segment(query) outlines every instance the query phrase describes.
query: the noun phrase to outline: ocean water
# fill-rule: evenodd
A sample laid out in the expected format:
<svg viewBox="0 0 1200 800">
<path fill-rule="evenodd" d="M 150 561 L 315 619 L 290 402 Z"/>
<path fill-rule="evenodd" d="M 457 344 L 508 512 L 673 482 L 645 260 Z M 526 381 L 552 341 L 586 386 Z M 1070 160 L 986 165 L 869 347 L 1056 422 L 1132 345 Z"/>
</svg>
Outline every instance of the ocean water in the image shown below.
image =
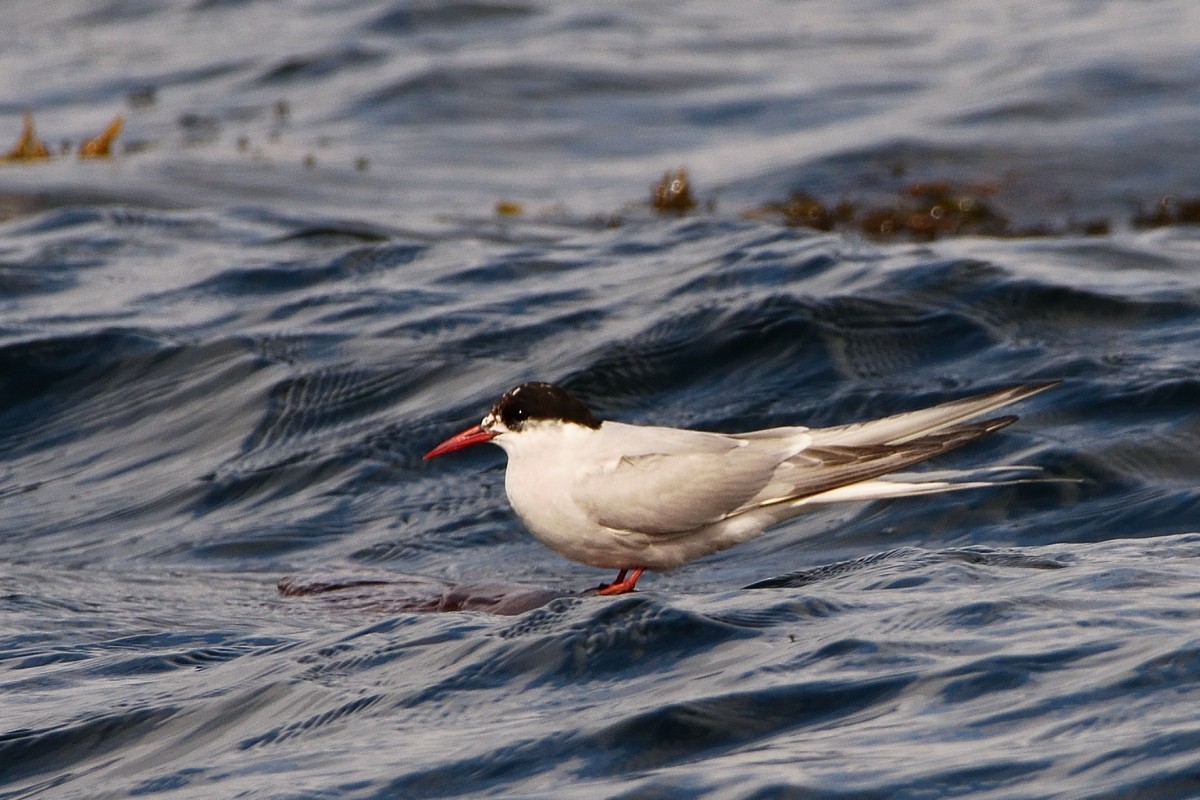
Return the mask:
<svg viewBox="0 0 1200 800">
<path fill-rule="evenodd" d="M 1145 222 L 1200 195 L 1200 5 L 977 2 L 681 3 L 141 1 L 11 1 L 0 6 L 0 149 L 16 141 L 28 110 L 54 158 L 0 165 L 0 798 L 1133 798 L 1200 798 L 1200 226 Z M 424 463 L 429 447 L 479 419 L 505 388 L 530 379 L 562 383 L 608 419 L 732 431 L 788 424 L 828 425 L 880 416 L 1023 381 L 1062 380 L 1062 385 L 1012 407 L 1020 422 L 928 468 L 1031 464 L 1053 480 L 814 511 L 752 543 L 640 581 L 638 593 L 604 599 L 587 591 L 613 575 L 561 559 L 525 533 L 503 496 L 503 453 L 487 447 Z M 786 225 L 777 208 L 794 192 L 857 205 L 904 204 L 936 181 L 1005 218 L 1007 236 L 873 237 L 852 223 L 821 230 Z M 686 166 L 698 204 L 689 214 L 656 213 L 647 202 L 660 176 Z M 125 123 L 111 158 L 81 162 L 70 152 L 120 113 Z"/>
</svg>

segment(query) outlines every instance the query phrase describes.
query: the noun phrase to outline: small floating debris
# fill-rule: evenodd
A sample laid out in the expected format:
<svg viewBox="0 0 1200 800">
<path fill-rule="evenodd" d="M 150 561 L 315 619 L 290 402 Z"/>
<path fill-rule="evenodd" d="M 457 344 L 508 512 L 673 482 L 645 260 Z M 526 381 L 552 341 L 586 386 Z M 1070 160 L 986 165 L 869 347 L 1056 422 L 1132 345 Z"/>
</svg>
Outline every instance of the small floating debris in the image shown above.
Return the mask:
<svg viewBox="0 0 1200 800">
<path fill-rule="evenodd" d="M 117 115 L 99 135 L 83 142 L 79 150 L 80 159 L 93 158 L 102 158 L 110 156 L 112 143 L 119 134 L 123 126 L 123 119 L 121 115 Z"/>
<path fill-rule="evenodd" d="M 503 217 L 514 217 L 521 216 L 524 212 L 524 206 L 519 202 L 507 200 L 500 200 L 496 202 L 494 209 L 496 214 Z"/>
<path fill-rule="evenodd" d="M 1111 231 L 1111 223 L 1108 219 L 1102 218 L 1096 218 L 1080 221 L 1071 221 L 1068 225 L 1068 231 L 1072 233 L 1078 233 L 1087 236 L 1107 236 Z"/>
<path fill-rule="evenodd" d="M 1200 224 L 1200 196 L 1189 198 L 1180 198 L 1173 195 L 1163 195 L 1155 204 L 1150 212 L 1145 212 L 1139 207 L 1132 220 L 1133 227 L 1143 229 L 1154 228 L 1177 224 Z"/>
<path fill-rule="evenodd" d="M 652 207 L 661 213 L 668 213 L 685 214 L 695 208 L 697 204 L 694 198 L 686 169 L 681 167 L 674 173 L 668 171 L 654 187 L 652 193 Z"/>
<path fill-rule="evenodd" d="M 15 145 L 2 159 L 7 162 L 43 160 L 50 158 L 50 151 L 44 142 L 37 138 L 34 125 L 32 113 L 26 111 L 23 118 L 23 128 L 20 137 Z"/>
<path fill-rule="evenodd" d="M 183 132 L 185 146 L 199 146 L 214 143 L 221 135 L 221 123 L 215 115 L 192 112 L 184 112 L 178 116 L 176 121 L 178 126 Z"/>
<path fill-rule="evenodd" d="M 131 90 L 126 97 L 126 101 L 131 108 L 139 109 L 151 107 L 155 105 L 157 97 L 157 91 L 156 87 L 147 85 Z"/>
</svg>

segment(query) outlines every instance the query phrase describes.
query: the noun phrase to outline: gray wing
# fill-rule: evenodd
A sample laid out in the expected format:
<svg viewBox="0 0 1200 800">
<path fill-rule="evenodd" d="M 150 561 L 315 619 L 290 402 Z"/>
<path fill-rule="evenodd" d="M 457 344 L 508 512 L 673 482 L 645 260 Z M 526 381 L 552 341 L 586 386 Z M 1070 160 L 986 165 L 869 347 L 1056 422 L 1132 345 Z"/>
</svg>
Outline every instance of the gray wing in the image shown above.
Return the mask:
<svg viewBox="0 0 1200 800">
<path fill-rule="evenodd" d="M 661 535 L 687 532 L 723 519 L 758 496 L 771 481 L 778 465 L 802 449 L 808 440 L 753 442 L 716 434 L 699 434 L 709 439 L 674 440 L 675 431 L 664 431 L 663 449 L 675 451 L 615 456 L 578 475 L 572 498 L 597 523 L 614 529 Z"/>
</svg>

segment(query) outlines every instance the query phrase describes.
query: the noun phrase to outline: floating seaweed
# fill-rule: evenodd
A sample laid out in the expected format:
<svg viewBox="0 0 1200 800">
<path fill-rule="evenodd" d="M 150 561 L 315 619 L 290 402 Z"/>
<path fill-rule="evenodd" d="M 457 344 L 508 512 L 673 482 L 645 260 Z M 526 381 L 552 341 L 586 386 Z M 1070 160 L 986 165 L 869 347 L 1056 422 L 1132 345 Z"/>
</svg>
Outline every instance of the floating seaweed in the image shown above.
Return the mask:
<svg viewBox="0 0 1200 800">
<path fill-rule="evenodd" d="M 82 143 L 79 150 L 79 158 L 101 158 L 110 156 L 112 143 L 119 134 L 123 126 L 123 117 L 118 114 L 99 135 Z"/>
<path fill-rule="evenodd" d="M 754 219 L 778 219 L 787 227 L 803 227 L 823 231 L 831 231 L 837 226 L 845 226 L 852 222 L 856 213 L 854 205 L 848 201 L 843 200 L 830 207 L 814 196 L 802 191 L 793 192 L 785 201 L 767 203 L 760 207 L 745 212 L 743 216 Z"/>
<path fill-rule="evenodd" d="M 1139 207 L 1132 220 L 1132 225 L 1136 228 L 1146 229 L 1178 224 L 1200 224 L 1200 197 L 1182 198 L 1172 195 L 1164 195 L 1156 202 L 1151 211 L 1146 212 Z"/>
<path fill-rule="evenodd" d="M 653 188 L 651 201 L 653 208 L 661 213 L 685 214 L 695 208 L 697 204 L 693 195 L 689 178 L 686 169 L 682 167 L 672 174 L 669 170 Z"/>
<path fill-rule="evenodd" d="M 26 111 L 23 118 L 23 129 L 20 137 L 15 145 L 2 159 L 7 162 L 43 160 L 50 158 L 50 151 L 44 142 L 37 138 L 32 114 Z"/>
<path fill-rule="evenodd" d="M 953 236 L 986 236 L 999 237 L 1106 236 L 1114 226 L 1108 218 L 1068 218 L 1065 222 L 1042 219 L 1016 226 L 995 201 L 1002 187 L 995 183 L 960 183 L 949 180 L 901 182 L 910 170 L 901 162 L 887 166 L 885 174 L 849 182 L 859 196 L 845 194 L 831 202 L 803 189 L 794 191 L 782 200 L 769 201 L 741 213 L 744 218 L 778 222 L 782 225 L 824 231 L 856 232 L 874 239 L 927 242 Z M 1200 224 L 1200 197 L 1164 194 L 1147 207 L 1138 203 L 1127 225 L 1136 230 L 1183 224 Z M 693 185 L 686 167 L 666 171 L 652 188 L 650 208 L 661 214 L 687 215 L 698 207 Z M 36 132 L 32 113 L 25 112 L 20 138 L 0 160 L 7 163 L 45 161 L 55 155 Z M 205 144 L 218 138 L 221 124 L 216 117 L 186 112 L 177 119 L 185 134 L 185 145 Z M 115 141 L 123 130 L 124 118 L 117 114 L 99 135 L 83 141 L 77 149 L 79 159 L 111 157 Z M 516 218 L 527 214 L 524 203 L 502 198 L 493 205 L 495 216 Z M 587 226 L 612 227 L 622 225 L 622 216 L 616 212 L 589 219 Z M 281 99 L 272 106 L 273 119 L 277 126 L 290 120 L 291 108 Z M 261 155 L 244 134 L 236 140 L 237 152 Z M 577 224 L 565 210 L 541 216 L 559 224 Z M 300 160 L 305 169 L 315 169 L 318 157 L 310 150 Z M 370 166 L 366 155 L 353 159 L 354 170 L 365 173 Z M 125 146 L 126 154 L 148 149 L 146 142 Z M 64 156 L 72 152 L 71 143 L 64 141 L 58 151 Z M 315 145 L 329 149 L 332 140 L 322 136 Z M 712 214 L 716 206 L 709 200 L 705 208 Z M 149 104 L 154 101 L 152 90 L 145 90 Z M 277 127 L 270 134 L 272 142 L 279 136 Z"/>
<path fill-rule="evenodd" d="M 1062 235 L 1107 235 L 1111 228 L 1110 221 L 1102 218 L 1073 222 L 1056 228 L 1045 222 L 1030 226 L 1014 227 L 1006 214 L 999 210 L 992 199 L 999 189 L 991 184 L 956 184 L 950 181 L 925 181 L 900 185 L 890 194 L 877 194 L 869 206 L 843 199 L 830 204 L 804 191 L 793 192 L 786 200 L 766 203 L 742 214 L 749 219 L 775 219 L 790 227 L 800 227 L 823 231 L 853 230 L 875 239 L 903 239 L 926 242 L 952 236 L 1035 237 Z"/>
<path fill-rule="evenodd" d="M 23 118 L 23 128 L 19 139 L 12 149 L 0 159 L 5 162 L 38 161 L 49 159 L 52 154 L 44 142 L 37 137 L 32 114 L 26 111 Z M 81 143 L 78 153 L 80 158 L 95 158 L 108 157 L 111 153 L 112 144 L 121 131 L 124 119 L 118 114 L 100 134 Z M 64 155 L 70 152 L 70 144 L 64 141 L 59 151 Z"/>
</svg>

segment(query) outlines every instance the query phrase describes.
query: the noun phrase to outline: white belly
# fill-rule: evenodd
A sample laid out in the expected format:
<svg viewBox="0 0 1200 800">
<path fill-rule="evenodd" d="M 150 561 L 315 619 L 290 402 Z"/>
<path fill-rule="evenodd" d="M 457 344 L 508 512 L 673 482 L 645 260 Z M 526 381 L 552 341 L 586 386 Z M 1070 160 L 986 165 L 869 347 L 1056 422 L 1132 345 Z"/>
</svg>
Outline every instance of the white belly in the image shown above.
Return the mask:
<svg viewBox="0 0 1200 800">
<path fill-rule="evenodd" d="M 693 530 L 670 534 L 620 530 L 601 525 L 576 502 L 572 494 L 576 481 L 589 479 L 579 466 L 581 450 L 587 452 L 587 447 L 574 446 L 568 439 L 567 446 L 545 446 L 522 448 L 505 447 L 508 457 L 505 485 L 510 504 L 529 530 L 539 541 L 570 560 L 602 568 L 622 569 L 639 567 L 668 569 L 755 537 L 763 532 L 764 522 L 750 518 L 731 519 Z M 581 428 L 577 435 L 584 438 L 593 434 Z M 526 443 L 534 441 L 534 436 L 523 435 Z"/>
</svg>

